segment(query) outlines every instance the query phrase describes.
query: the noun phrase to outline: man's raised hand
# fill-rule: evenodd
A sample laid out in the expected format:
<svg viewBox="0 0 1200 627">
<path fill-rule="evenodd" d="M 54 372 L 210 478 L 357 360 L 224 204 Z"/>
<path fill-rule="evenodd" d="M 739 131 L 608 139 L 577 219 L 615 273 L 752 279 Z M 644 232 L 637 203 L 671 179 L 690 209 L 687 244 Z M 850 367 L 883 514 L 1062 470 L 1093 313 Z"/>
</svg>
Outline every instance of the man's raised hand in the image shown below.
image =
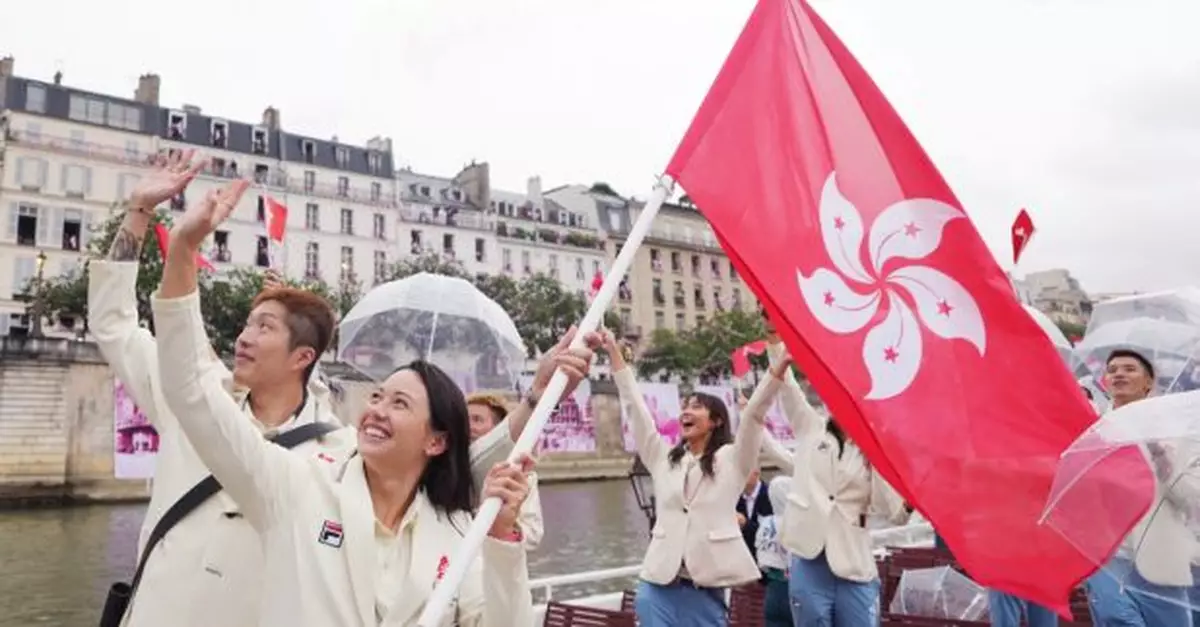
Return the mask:
<svg viewBox="0 0 1200 627">
<path fill-rule="evenodd" d="M 198 250 L 205 239 L 231 215 L 251 183 L 246 180 L 236 180 L 231 182 L 222 189 L 210 191 L 200 202 L 192 204 L 174 224 L 171 240 L 173 245 L 178 242 L 194 251 Z"/>
<path fill-rule="evenodd" d="M 182 192 L 187 186 L 205 167 L 205 162 L 201 160 L 193 161 L 195 150 L 173 151 L 166 156 L 161 155 L 157 157 L 154 167 L 149 174 L 140 179 L 130 195 L 130 203 L 133 208 L 141 213 L 152 214 L 157 206 Z"/>
</svg>

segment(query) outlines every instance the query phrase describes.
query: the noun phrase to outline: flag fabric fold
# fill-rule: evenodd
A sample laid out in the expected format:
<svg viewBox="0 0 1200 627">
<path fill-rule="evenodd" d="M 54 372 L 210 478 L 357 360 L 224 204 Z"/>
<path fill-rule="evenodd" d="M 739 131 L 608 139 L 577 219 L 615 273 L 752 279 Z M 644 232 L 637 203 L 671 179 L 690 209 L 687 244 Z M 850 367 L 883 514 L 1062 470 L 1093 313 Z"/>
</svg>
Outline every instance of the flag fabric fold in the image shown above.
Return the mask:
<svg viewBox="0 0 1200 627">
<path fill-rule="evenodd" d="M 1099 566 L 1056 530 L 1039 524 L 1060 455 L 1095 417 L 1049 340 L 1015 299 L 1008 281 L 937 169 L 862 67 L 815 12 L 801 0 L 760 0 L 667 168 L 707 218 L 733 264 L 763 304 L 796 361 L 841 424 L 880 473 L 932 522 L 970 574 L 980 583 L 1068 613 L 1069 591 Z M 1141 505 L 1093 515 L 1121 518 L 1105 521 L 1103 537 L 1089 540 L 1114 548 L 1135 522 L 1128 513 L 1147 510 L 1152 494 Z M 1093 468 L 1089 480 L 1097 486 L 1135 486 L 1145 477 L 1129 477 L 1127 458 Z"/>
</svg>

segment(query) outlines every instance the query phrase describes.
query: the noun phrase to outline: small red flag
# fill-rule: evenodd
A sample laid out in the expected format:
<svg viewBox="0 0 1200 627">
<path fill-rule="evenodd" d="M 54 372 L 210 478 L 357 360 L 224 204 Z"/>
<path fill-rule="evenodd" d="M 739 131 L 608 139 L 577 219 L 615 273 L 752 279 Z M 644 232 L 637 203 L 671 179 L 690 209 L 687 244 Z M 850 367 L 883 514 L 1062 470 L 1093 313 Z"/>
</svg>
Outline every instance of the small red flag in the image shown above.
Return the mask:
<svg viewBox="0 0 1200 627">
<path fill-rule="evenodd" d="M 604 282 L 604 277 L 603 272 L 597 271 L 594 276 L 590 288 L 590 293 L 589 298 L 594 299 L 599 292 Z"/>
<path fill-rule="evenodd" d="M 760 340 L 748 343 L 736 349 L 731 353 L 732 373 L 734 377 L 739 378 L 743 377 L 751 371 L 751 364 L 748 358 L 752 355 L 760 355 L 767 349 L 767 342 Z"/>
<path fill-rule="evenodd" d="M 1030 215 L 1026 209 L 1022 208 L 1016 217 L 1012 226 L 1012 232 L 1013 262 L 1015 266 L 1018 262 L 1021 255 L 1029 242 L 1035 233 L 1035 227 Z"/>
<path fill-rule="evenodd" d="M 159 222 L 154 225 L 154 229 L 161 258 L 165 261 L 168 250 L 170 236 L 169 231 L 163 223 Z M 201 268 L 210 271 L 214 271 L 215 269 L 211 262 L 203 255 L 197 252 L 196 257 L 196 262 Z"/>
<path fill-rule="evenodd" d="M 286 229 L 288 210 L 286 206 L 270 196 L 266 196 L 265 200 L 266 208 L 266 212 L 267 232 L 269 239 L 277 243 L 282 243 L 283 241 Z"/>
<path fill-rule="evenodd" d="M 865 71 L 817 14 L 803 0 L 760 0 L 667 168 L 713 226 L 734 266 L 763 303 L 797 363 L 875 469 L 929 519 L 977 582 L 1068 613 L 1067 598 L 1074 586 L 1097 569 L 1096 551 L 1085 557 L 1059 530 L 1039 524 L 1061 453 L 1094 421 L 1094 413 L 1043 331 L 1015 299 L 1009 283 L 941 175 Z M 1132 506 L 1107 510 L 1093 498 L 1095 529 L 1086 541 L 1110 555 L 1151 503 L 1153 479 L 1144 462 L 1131 472 L 1132 450 L 1115 454 L 1089 471 L 1089 482 L 1129 496 Z"/>
</svg>

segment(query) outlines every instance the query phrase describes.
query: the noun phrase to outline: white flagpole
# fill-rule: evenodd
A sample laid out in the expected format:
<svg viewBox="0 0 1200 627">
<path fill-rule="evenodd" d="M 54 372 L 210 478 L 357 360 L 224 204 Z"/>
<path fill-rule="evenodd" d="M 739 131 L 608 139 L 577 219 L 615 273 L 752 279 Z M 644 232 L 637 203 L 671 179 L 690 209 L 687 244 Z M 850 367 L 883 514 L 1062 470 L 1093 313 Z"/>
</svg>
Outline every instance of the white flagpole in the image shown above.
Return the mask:
<svg viewBox="0 0 1200 627">
<path fill-rule="evenodd" d="M 630 269 L 640 246 L 649 232 L 656 215 L 674 188 L 673 182 L 665 175 L 656 183 L 651 196 L 633 225 L 623 247 L 610 268 L 598 293 L 591 303 L 583 319 L 579 324 L 571 348 L 578 348 L 584 345 L 584 335 L 598 328 L 609 305 L 616 294 L 620 282 Z M 484 541 L 502 506 L 501 499 L 489 498 L 483 502 L 464 538 L 460 548 L 450 563 L 444 578 L 437 584 L 418 621 L 419 627 L 436 627 L 442 624 L 443 617 L 464 580 L 470 566 L 478 556 Z M 515 462 L 522 456 L 532 452 L 559 398 L 566 389 L 567 375 L 560 370 L 555 372 L 509 457 L 509 462 Z"/>
</svg>

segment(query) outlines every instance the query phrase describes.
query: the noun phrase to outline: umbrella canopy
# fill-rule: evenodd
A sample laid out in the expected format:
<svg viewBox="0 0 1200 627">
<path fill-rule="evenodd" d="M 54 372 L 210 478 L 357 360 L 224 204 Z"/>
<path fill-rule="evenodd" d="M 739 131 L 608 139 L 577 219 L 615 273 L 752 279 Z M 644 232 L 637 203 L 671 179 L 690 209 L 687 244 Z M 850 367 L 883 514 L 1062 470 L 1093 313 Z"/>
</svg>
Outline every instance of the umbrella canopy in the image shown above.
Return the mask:
<svg viewBox="0 0 1200 627">
<path fill-rule="evenodd" d="M 1200 372 L 1195 372 L 1194 363 L 1200 352 L 1200 288 L 1189 287 L 1165 292 L 1124 297 L 1105 301 L 1095 305 L 1084 337 L 1077 347 L 1077 354 L 1097 377 L 1102 375 L 1104 362 L 1113 350 L 1125 348 L 1137 351 L 1151 361 L 1155 368 L 1158 389 L 1170 393 L 1200 388 Z"/>
<path fill-rule="evenodd" d="M 512 388 L 520 374 L 526 351 L 515 325 L 505 310 L 464 279 L 427 273 L 420 273 L 409 277 L 379 285 L 366 294 L 345 316 L 339 326 L 338 358 L 374 380 L 381 381 L 398 368 L 416 359 L 424 359 L 442 368 L 456 380 L 466 393 L 479 389 Z"/>
<path fill-rule="evenodd" d="M 1200 599 L 1192 573 L 1193 563 L 1200 563 L 1200 498 L 1200 391 L 1155 397 L 1133 403 L 1107 413 L 1069 447 L 1060 459 L 1043 520 L 1126 587 L 1143 594 L 1188 607 Z M 1120 547 L 1108 546 L 1100 539 L 1131 528 Z M 1104 473 L 1096 470 L 1106 465 Z"/>
</svg>

